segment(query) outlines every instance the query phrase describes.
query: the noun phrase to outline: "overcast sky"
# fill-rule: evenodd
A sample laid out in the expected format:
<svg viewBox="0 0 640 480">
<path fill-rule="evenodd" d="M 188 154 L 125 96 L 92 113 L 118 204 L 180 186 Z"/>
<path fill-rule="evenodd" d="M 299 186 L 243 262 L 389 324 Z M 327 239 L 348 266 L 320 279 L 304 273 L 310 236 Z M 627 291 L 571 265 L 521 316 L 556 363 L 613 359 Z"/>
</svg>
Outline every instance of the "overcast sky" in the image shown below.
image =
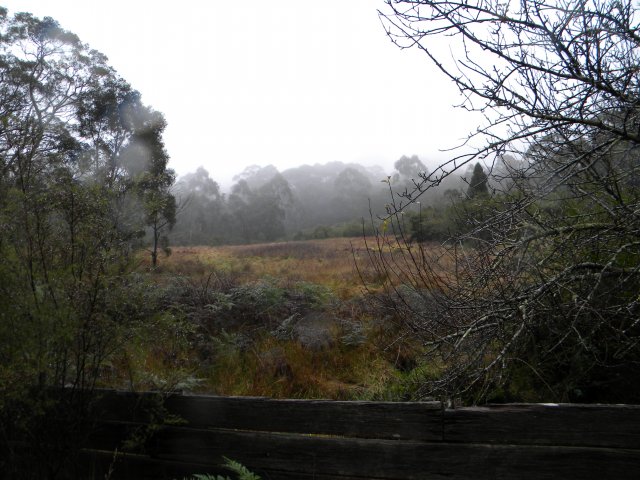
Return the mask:
<svg viewBox="0 0 640 480">
<path fill-rule="evenodd" d="M 144 102 L 164 113 L 168 123 L 165 139 L 171 166 L 181 175 L 203 166 L 222 184 L 251 164 L 274 165 L 281 170 L 298 165 L 339 161 L 381 165 L 388 170 L 401 155 L 417 154 L 428 164 L 447 157 L 438 150 L 456 145 L 478 122 L 452 105 L 461 101 L 453 85 L 436 72 L 418 50 L 400 50 L 388 41 L 376 11 L 385 7 L 383 0 L 269 0 L 221 1 L 183 0 L 179 2 L 136 0 L 0 0 L 11 12 L 28 11 L 39 17 L 50 16 L 91 46 L 107 55 L 112 66 L 142 94 Z"/>
</svg>

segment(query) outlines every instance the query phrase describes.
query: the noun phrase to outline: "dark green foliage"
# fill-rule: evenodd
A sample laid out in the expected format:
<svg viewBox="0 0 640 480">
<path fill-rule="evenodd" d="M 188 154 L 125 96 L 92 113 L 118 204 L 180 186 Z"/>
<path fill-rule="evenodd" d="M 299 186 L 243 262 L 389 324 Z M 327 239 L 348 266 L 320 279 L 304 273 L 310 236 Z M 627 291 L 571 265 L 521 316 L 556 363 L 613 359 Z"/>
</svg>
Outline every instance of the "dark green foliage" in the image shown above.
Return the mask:
<svg viewBox="0 0 640 480">
<path fill-rule="evenodd" d="M 237 475 L 237 480 L 260 480 L 261 477 L 253 473 L 241 464 L 235 461 L 225 457 L 225 462 L 223 466 Z M 183 480 L 231 480 L 229 477 L 220 475 L 204 474 L 196 474 Z"/>
<path fill-rule="evenodd" d="M 418 212 L 410 212 L 406 214 L 408 224 L 408 228 L 411 239 L 419 242 L 430 241 L 437 241 L 441 242 L 449 239 L 452 235 L 458 231 L 456 221 L 458 217 L 457 210 L 453 207 L 427 207 L 420 208 Z"/>
<path fill-rule="evenodd" d="M 302 314 L 313 309 L 324 309 L 334 301 L 333 293 L 325 287 L 307 282 L 299 282 L 284 288 L 274 278 L 265 278 L 259 281 L 243 284 L 236 280 L 220 281 L 218 273 L 215 273 L 216 280 L 212 276 L 200 283 L 178 278 L 165 289 L 164 296 L 165 308 L 182 314 L 193 323 L 204 328 L 210 334 L 229 328 L 249 330 L 258 327 L 270 328 L 283 319 L 295 314 Z"/>
<path fill-rule="evenodd" d="M 147 226 L 158 227 L 160 221 L 170 225 L 175 219 L 175 203 L 168 191 L 174 176 L 166 167 L 167 157 L 161 138 L 165 123 L 162 115 L 143 105 L 138 94 L 107 65 L 105 56 L 87 47 L 49 18 L 40 20 L 26 13 L 13 17 L 0 15 L 0 198 L 0 396 L 0 468 L 11 478 L 73 477 L 77 463 L 73 458 L 90 425 L 91 394 L 107 362 L 144 316 L 143 305 L 133 305 L 129 300 L 140 280 L 128 274 L 132 252 L 140 246 Z M 70 394 L 61 399 L 50 393 L 64 386 Z M 26 448 L 13 448 L 11 440 L 17 438 L 25 442 Z"/>
<path fill-rule="evenodd" d="M 488 188 L 488 178 L 482 167 L 480 163 L 476 163 L 473 172 L 472 176 L 469 182 L 469 186 L 467 192 L 467 196 L 470 198 L 488 196 L 489 193 Z"/>
</svg>

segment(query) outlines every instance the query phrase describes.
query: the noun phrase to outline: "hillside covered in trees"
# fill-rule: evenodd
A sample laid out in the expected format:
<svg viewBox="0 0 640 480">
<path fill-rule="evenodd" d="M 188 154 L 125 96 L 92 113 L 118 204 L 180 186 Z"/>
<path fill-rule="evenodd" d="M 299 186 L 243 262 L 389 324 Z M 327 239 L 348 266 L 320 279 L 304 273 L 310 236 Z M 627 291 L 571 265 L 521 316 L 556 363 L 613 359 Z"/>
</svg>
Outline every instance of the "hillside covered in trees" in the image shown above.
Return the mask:
<svg viewBox="0 0 640 480">
<path fill-rule="evenodd" d="M 367 167 L 354 163 L 332 162 L 324 164 L 304 165 L 279 172 L 274 166 L 250 166 L 237 175 L 229 193 L 224 193 L 212 174 L 203 168 L 179 178 L 172 191 L 180 205 L 176 223 L 169 236 L 173 245 L 211 245 L 266 242 L 280 240 L 294 240 L 360 236 L 365 232 L 372 234 L 381 216 L 385 215 L 390 198 L 414 189 L 418 180 L 428 176 L 429 170 L 416 155 L 399 157 L 390 173 L 377 166 Z M 471 168 L 444 180 L 440 186 L 425 193 L 421 199 L 424 211 L 448 220 L 432 226 L 428 237 L 444 241 L 455 226 L 455 213 L 446 210 L 456 201 L 474 194 L 469 188 L 474 174 Z M 409 216 L 418 215 L 420 208 L 415 207 L 406 211 Z M 483 169 L 478 163 L 476 169 Z"/>
</svg>

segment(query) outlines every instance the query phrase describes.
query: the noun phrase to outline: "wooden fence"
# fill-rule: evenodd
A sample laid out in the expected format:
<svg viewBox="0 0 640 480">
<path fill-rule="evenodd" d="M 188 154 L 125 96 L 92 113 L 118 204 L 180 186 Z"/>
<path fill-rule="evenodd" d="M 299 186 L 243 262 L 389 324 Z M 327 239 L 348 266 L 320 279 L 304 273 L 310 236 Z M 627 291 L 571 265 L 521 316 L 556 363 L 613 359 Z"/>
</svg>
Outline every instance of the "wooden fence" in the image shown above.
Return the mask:
<svg viewBox="0 0 640 480">
<path fill-rule="evenodd" d="M 640 479 L 640 406 L 598 405 L 513 404 L 466 408 L 444 409 L 439 402 L 404 403 L 279 400 L 260 398 L 173 395 L 158 403 L 153 395 L 109 391 L 102 393 L 99 407 L 104 414 L 85 452 L 91 469 L 87 477 L 104 478 L 104 472 L 111 469 L 111 479 L 181 479 L 193 473 L 222 473 L 219 467 L 223 456 L 239 461 L 266 480 L 289 479 L 341 480 L 370 479 L 581 479 Z M 139 453 L 124 453 L 123 446 L 128 438 L 128 445 Z M 173 424 L 159 427 L 162 418 Z"/>
</svg>

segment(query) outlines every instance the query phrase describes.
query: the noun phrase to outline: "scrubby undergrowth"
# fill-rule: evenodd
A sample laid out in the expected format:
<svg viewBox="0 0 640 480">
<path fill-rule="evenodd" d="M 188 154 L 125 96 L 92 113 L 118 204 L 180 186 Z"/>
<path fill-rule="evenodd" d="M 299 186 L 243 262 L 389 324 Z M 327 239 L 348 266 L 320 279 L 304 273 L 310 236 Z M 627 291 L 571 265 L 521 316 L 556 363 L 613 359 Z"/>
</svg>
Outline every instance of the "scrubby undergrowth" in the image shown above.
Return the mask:
<svg viewBox="0 0 640 480">
<path fill-rule="evenodd" d="M 398 327 L 393 316 L 375 296 L 381 282 L 376 271 L 367 267 L 364 239 L 355 238 L 240 246 L 174 248 L 172 256 L 162 259 L 159 268 L 153 269 L 142 258 L 136 274 L 143 279 L 131 293 L 132 303 L 138 306 L 137 314 L 149 318 L 127 341 L 114 361 L 101 376 L 103 386 L 138 390 L 153 389 L 193 391 L 224 395 L 253 395 L 285 398 L 378 399 L 410 399 L 410 382 L 419 369 L 421 348 Z M 354 259 L 359 261 L 359 271 L 355 268 Z M 369 290 L 363 289 L 363 279 Z"/>
</svg>

